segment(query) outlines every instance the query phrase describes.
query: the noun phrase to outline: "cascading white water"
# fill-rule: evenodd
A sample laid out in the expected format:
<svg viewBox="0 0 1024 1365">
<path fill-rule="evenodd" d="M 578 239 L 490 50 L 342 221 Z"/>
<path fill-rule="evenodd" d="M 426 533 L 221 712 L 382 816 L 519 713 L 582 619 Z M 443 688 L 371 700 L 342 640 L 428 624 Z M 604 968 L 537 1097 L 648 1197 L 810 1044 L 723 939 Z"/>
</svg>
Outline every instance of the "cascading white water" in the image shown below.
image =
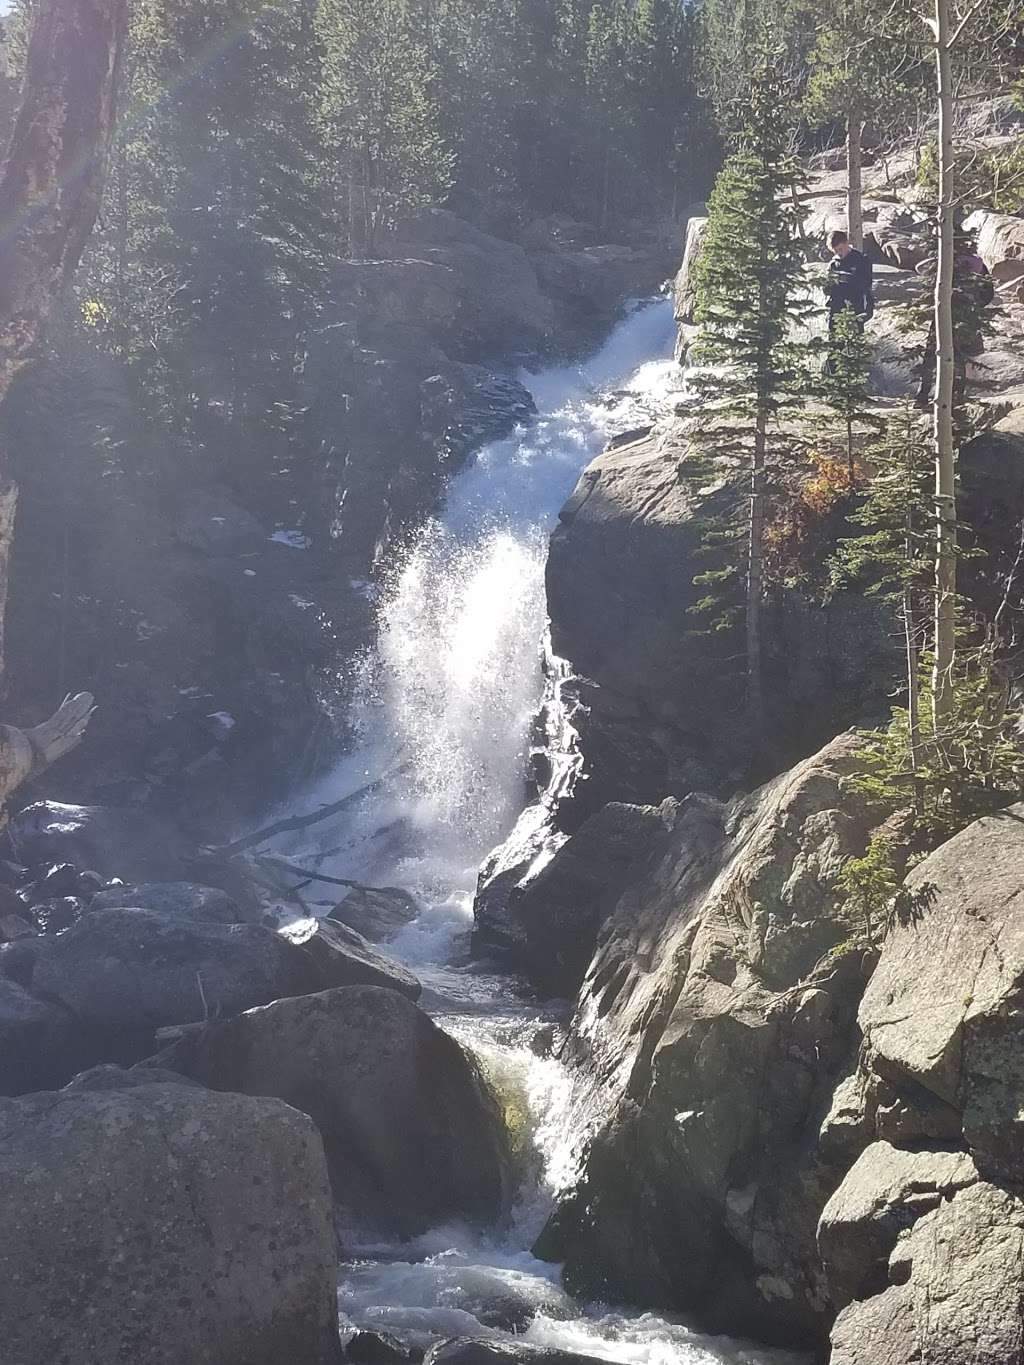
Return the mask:
<svg viewBox="0 0 1024 1365">
<path fill-rule="evenodd" d="M 643 1365 L 765 1365 L 794 1357 L 701 1336 L 678 1322 L 575 1303 L 559 1286 L 558 1268 L 537 1261 L 529 1252 L 559 1190 L 570 1182 L 577 1154 L 568 1127 L 569 1081 L 556 1060 L 535 1055 L 529 1044 L 546 1016 L 515 982 L 470 966 L 460 941 L 469 929 L 477 868 L 490 849 L 507 834 L 524 804 L 527 731 L 542 697 L 541 644 L 546 627 L 544 564 L 547 536 L 579 473 L 612 435 L 650 421 L 665 411 L 679 388 L 680 374 L 670 359 L 674 324 L 667 300 L 637 306 L 590 362 L 523 377 L 536 398 L 538 421 L 483 450 L 451 487 L 443 517 L 425 528 L 382 596 L 378 643 L 365 665 L 355 720 L 361 740 L 355 753 L 307 800 L 330 802 L 383 775 L 392 775 L 356 808 L 343 829 L 309 831 L 289 852 L 340 875 L 409 888 L 425 906 L 419 918 L 388 943 L 387 951 L 413 967 L 428 988 L 423 1000 L 446 1029 L 475 1051 L 506 1093 L 515 1092 L 528 1119 L 526 1173 L 511 1226 L 489 1241 L 462 1228 L 440 1228 L 410 1246 L 365 1246 L 343 1275 L 338 1300 L 344 1324 L 393 1330 L 423 1344 L 445 1335 L 503 1336 L 513 1326 L 521 1340 Z"/>
</svg>

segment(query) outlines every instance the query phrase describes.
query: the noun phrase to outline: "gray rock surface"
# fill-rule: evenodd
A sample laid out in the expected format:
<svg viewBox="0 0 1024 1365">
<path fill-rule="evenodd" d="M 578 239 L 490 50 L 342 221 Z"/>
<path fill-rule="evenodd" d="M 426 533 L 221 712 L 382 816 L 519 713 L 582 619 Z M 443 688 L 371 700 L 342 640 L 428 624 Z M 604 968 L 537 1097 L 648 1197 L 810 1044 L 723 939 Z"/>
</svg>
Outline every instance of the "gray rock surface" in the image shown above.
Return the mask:
<svg viewBox="0 0 1024 1365">
<path fill-rule="evenodd" d="M 338 1358 L 335 1294 L 336 1271 L 327 1176 L 321 1142 L 310 1119 L 276 1100 L 210 1093 L 178 1085 L 155 1084 L 129 1090 L 45 1093 L 0 1103 L 0 1301 L 4 1365 L 109 1365 L 116 1360 L 141 1365 L 335 1365 Z"/>
<path fill-rule="evenodd" d="M 90 911 L 112 909 L 135 908 L 155 911 L 193 921 L 227 924 L 242 923 L 254 917 L 236 904 L 227 893 L 220 889 L 186 882 L 145 883 L 102 890 L 90 901 Z"/>
<path fill-rule="evenodd" d="M 386 941 L 417 917 L 421 910 L 412 894 L 399 888 L 372 888 L 358 887 L 349 891 L 330 913 L 330 918 L 339 921 L 358 933 L 370 942 Z"/>
<path fill-rule="evenodd" d="M 277 1097 L 309 1114 L 323 1136 L 335 1197 L 355 1222 L 405 1237 L 438 1223 L 458 1218 L 483 1225 L 497 1220 L 506 1208 L 509 1176 L 506 1138 L 500 1108 L 464 1050 L 411 1002 L 393 990 L 356 987 L 280 1001 L 190 1034 L 157 1055 L 150 1064 L 182 1073 L 214 1089 Z"/>
<path fill-rule="evenodd" d="M 0 977 L 0 1095 L 15 1095 L 34 1090 L 45 1090 L 64 1083 L 75 1071 L 92 1060 L 95 1041 L 73 1014 L 58 1003 L 40 999 L 15 981 Z"/>
<path fill-rule="evenodd" d="M 968 1154 L 955 1151 L 902 1151 L 885 1142 L 874 1142 L 864 1150 L 824 1209 L 818 1230 L 818 1244 L 834 1303 L 840 1308 L 885 1286 L 889 1259 L 901 1233 L 957 1191 L 977 1182 L 979 1176 Z"/>
<path fill-rule="evenodd" d="M 337 986 L 368 984 L 387 987 L 415 999 L 420 984 L 403 968 L 382 957 L 352 929 L 327 921 L 306 921 L 290 928 L 290 939 L 260 925 L 208 922 L 145 909 L 98 909 L 58 936 L 23 940 L 0 947 L 0 974 L 10 1017 L 0 1033 L 16 1051 L 23 1029 L 39 1041 L 34 1057 L 50 1085 L 66 1083 L 80 1068 L 104 1061 L 134 1061 L 150 1052 L 154 1033 L 161 1027 L 227 1017 L 282 997 L 299 996 Z M 63 1014 L 75 1019 L 75 1042 L 62 1060 Z"/>
<path fill-rule="evenodd" d="M 1021 1265 L 1024 1260 L 1024 1206 L 1013 1195 L 983 1182 L 966 1187 L 919 1219 L 897 1245 L 891 1260 L 892 1286 L 880 1294 L 849 1306 L 841 1313 L 833 1329 L 831 1365 L 1001 1365 L 1019 1361 L 1024 1353 L 1024 1324 Z"/>
<path fill-rule="evenodd" d="M 497 949 L 508 953 L 533 983 L 549 996 L 572 997 L 579 986 L 591 958 L 600 926 L 629 881 L 638 875 L 642 866 L 664 843 L 676 816 L 675 802 L 667 801 L 659 808 L 611 803 L 590 818 L 536 871 L 529 867 L 511 890 L 499 881 L 498 895 L 491 899 L 486 869 L 482 875 L 474 908 L 475 922 L 474 945 L 481 951 Z"/>
<path fill-rule="evenodd" d="M 843 1173 L 816 1156 L 816 1135 L 835 1083 L 855 1047 L 854 1017 L 867 963 L 861 952 L 832 953 L 855 935 L 833 881 L 845 858 L 863 848 L 872 819 L 862 801 L 839 789 L 856 743 L 845 736 L 744 800 L 725 806 L 697 796 L 684 800 L 665 851 L 640 880 L 628 886 L 604 928 L 580 994 L 567 1053 L 580 1066 L 574 1126 L 594 1133 L 577 1196 L 562 1206 L 540 1243 L 541 1253 L 566 1262 L 567 1284 L 595 1297 L 659 1303 L 697 1312 L 719 1331 L 773 1331 L 810 1342 L 822 1336 L 832 1318 L 814 1237 L 820 1213 Z"/>
<path fill-rule="evenodd" d="M 699 419 L 680 419 L 639 440 L 604 453 L 587 468 L 562 511 L 550 545 L 546 582 L 554 650 L 584 682 L 575 723 L 587 761 L 589 799 L 595 807 L 615 799 L 650 805 L 692 789 L 728 793 L 743 784 L 750 763 L 751 741 L 742 724 L 741 680 L 716 653 L 735 654 L 735 647 L 694 640 L 695 618 L 690 610 L 706 591 L 692 580 L 708 566 L 701 524 L 722 511 L 721 495 L 711 485 L 700 495 L 680 475 L 680 462 L 701 450 Z M 885 680 L 899 667 L 885 614 L 860 594 L 837 594 L 826 608 L 795 593 L 783 593 L 767 608 L 765 671 L 774 770 L 813 751 L 847 723 L 886 713 Z"/>
</svg>

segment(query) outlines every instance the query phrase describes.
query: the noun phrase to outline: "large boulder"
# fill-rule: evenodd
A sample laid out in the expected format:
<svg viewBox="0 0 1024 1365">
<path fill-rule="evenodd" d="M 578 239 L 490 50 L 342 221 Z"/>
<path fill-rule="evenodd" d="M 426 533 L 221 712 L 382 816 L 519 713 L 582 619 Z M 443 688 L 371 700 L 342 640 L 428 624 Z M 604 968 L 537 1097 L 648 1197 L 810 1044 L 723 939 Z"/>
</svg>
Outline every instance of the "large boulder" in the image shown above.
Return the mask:
<svg viewBox="0 0 1024 1365">
<path fill-rule="evenodd" d="M 482 874 L 474 909 L 476 925 L 473 942 L 478 949 L 506 951 L 540 989 L 550 996 L 573 997 L 588 966 L 602 921 L 647 859 L 663 844 L 675 818 L 675 803 L 667 800 L 660 809 L 612 803 L 591 817 L 538 868 L 536 859 L 509 889 L 496 869 L 497 895 L 490 898 L 487 873 Z"/>
<path fill-rule="evenodd" d="M 44 1093 L 0 1103 L 0 1175 L 5 1193 L 0 1205 L 0 1320 L 3 1324 L 3 1358 L 12 1365 L 109 1365 L 116 1360 L 141 1365 L 274 1365 L 334 1365 L 338 1358 L 335 1298 L 336 1271 L 327 1176 L 322 1146 L 311 1120 L 276 1100 L 217 1094 L 178 1085 L 154 1084 L 130 1089 Z"/>
<path fill-rule="evenodd" d="M 692 324 L 695 320 L 694 311 L 696 300 L 696 267 L 708 221 L 706 217 L 692 217 L 687 221 L 684 243 L 683 259 L 674 283 L 675 320 L 681 324 Z"/>
<path fill-rule="evenodd" d="M 889 1082 L 911 1107 L 921 1091 L 961 1114 L 964 1141 L 982 1175 L 999 1183 L 1024 1184 L 1024 1026 L 1017 1007 L 1024 985 L 1024 804 L 977 821 L 931 855 L 907 879 L 910 889 L 931 886 L 935 900 L 917 922 L 897 927 L 887 941 L 878 966 L 861 1003 L 859 1020 L 864 1036 L 863 1068 Z"/>
<path fill-rule="evenodd" d="M 863 849 L 873 819 L 865 799 L 842 788 L 854 760 L 856 741 L 847 735 L 752 795 L 726 806 L 695 796 L 683 801 L 665 850 L 623 894 L 603 929 L 580 994 L 566 1054 L 579 1065 L 574 1127 L 592 1136 L 579 1189 L 558 1211 L 538 1250 L 565 1262 L 568 1285 L 607 1302 L 622 1299 L 694 1311 L 719 1330 L 773 1332 L 799 1341 L 821 1340 L 832 1318 L 814 1237 L 820 1213 L 843 1173 L 818 1157 L 815 1138 L 835 1083 L 855 1047 L 854 1018 L 867 964 L 861 951 L 845 951 L 861 927 L 850 919 L 835 878 L 845 859 Z"/>
<path fill-rule="evenodd" d="M 679 476 L 684 461 L 705 455 L 699 419 L 680 419 L 640 439 L 605 452 L 584 471 L 552 537 L 547 568 L 547 592 L 554 650 L 583 681 L 575 725 L 588 761 L 587 791 L 592 810 L 613 799 L 651 805 L 689 790 L 735 791 L 748 775 L 752 747 L 770 746 L 774 770 L 813 751 L 845 724 L 885 716 L 889 681 L 899 665 L 886 612 L 860 594 L 839 593 L 825 606 L 795 590 L 779 592 L 765 611 L 765 696 L 769 713 L 764 736 L 752 737 L 742 723 L 742 681 L 727 658 L 736 653 L 736 642 L 694 641 L 694 606 L 707 592 L 693 580 L 708 567 L 704 531 L 708 521 L 723 513 L 723 498 L 713 485 L 705 492 Z"/>
<path fill-rule="evenodd" d="M 895 1247 L 890 1262 L 891 1288 L 845 1308 L 833 1328 L 831 1365 L 981 1365 L 1004 1365 L 1024 1359 L 1024 1314 L 1022 1308 L 1024 1249 L 1024 1205 L 1014 1196 L 983 1181 L 960 1190 L 918 1219 Z"/>
<path fill-rule="evenodd" d="M 474 358 L 481 353 L 507 353 L 516 346 L 533 351 L 548 348 L 555 320 L 552 301 L 541 290 L 535 269 L 522 247 L 488 234 L 444 209 L 431 209 L 407 228 L 407 249 L 421 262 L 450 275 L 455 290 L 455 305 L 450 318 L 450 338 L 462 358 Z"/>
<path fill-rule="evenodd" d="M 78 1045 L 63 1059 L 50 1031 L 43 1029 L 34 1062 L 52 1074 L 51 1083 L 63 1083 L 79 1068 L 100 1061 L 132 1061 L 151 1051 L 154 1033 L 161 1027 L 226 1017 L 285 996 L 301 995 L 340 985 L 370 984 L 386 986 L 415 998 L 420 986 L 408 972 L 378 955 L 359 935 L 340 924 L 305 922 L 292 930 L 293 942 L 263 926 L 193 920 L 155 911 L 125 908 L 100 910 L 87 915 L 63 934 L 4 945 L 0 950 L 0 977 L 18 985 L 42 1015 L 57 1008 L 72 1014 L 80 1031 Z"/>
<path fill-rule="evenodd" d="M 152 1065 L 175 1070 L 215 1089 L 278 1097 L 311 1115 L 323 1137 L 335 1198 L 356 1223 L 406 1237 L 437 1223 L 459 1218 L 483 1225 L 498 1220 L 507 1205 L 508 1160 L 501 1112 L 470 1058 L 411 1001 L 391 990 L 361 986 L 281 1001 L 187 1035 L 153 1058 Z"/>
<path fill-rule="evenodd" d="M 857 1016 L 864 1036 L 856 1071 L 838 1090 L 823 1131 L 823 1142 L 856 1159 L 822 1217 L 819 1237 L 838 1304 L 850 1302 L 833 1329 L 833 1365 L 867 1365 L 867 1361 L 1001 1362 L 1019 1358 L 1024 1340 L 1022 1253 L 1024 1233 L 1024 1144 L 1022 1140 L 1024 1031 L 1018 1006 L 1024 986 L 1024 804 L 977 821 L 930 855 L 906 880 L 910 891 L 930 890 L 927 909 L 889 932 Z"/>
<path fill-rule="evenodd" d="M 889 1259 L 902 1232 L 954 1193 L 978 1181 L 978 1173 L 969 1156 L 962 1152 L 938 1150 L 902 1151 L 885 1142 L 875 1142 L 865 1149 L 823 1211 L 818 1230 L 818 1244 L 834 1303 L 841 1308 L 886 1286 Z"/>
<path fill-rule="evenodd" d="M 45 1090 L 61 1084 L 95 1057 L 98 1041 L 69 1010 L 56 1002 L 40 999 L 15 981 L 0 977 L 0 1095 L 15 1095 L 35 1090 Z"/>
<path fill-rule="evenodd" d="M 256 918 L 251 912 L 244 910 L 224 891 L 218 888 L 186 882 L 148 883 L 114 887 L 100 891 L 91 899 L 89 907 L 91 911 L 114 909 L 136 908 L 168 914 L 186 920 L 226 924 L 242 923 Z"/>
<path fill-rule="evenodd" d="M 985 210 L 977 210 L 964 221 L 964 231 L 974 236 L 979 254 L 997 282 L 1019 278 L 1024 274 L 1024 217 Z"/>
<path fill-rule="evenodd" d="M 339 921 L 357 932 L 370 942 L 386 941 L 414 920 L 421 910 L 413 895 L 400 888 L 374 888 L 359 886 L 351 889 L 331 911 L 329 918 Z"/>
</svg>

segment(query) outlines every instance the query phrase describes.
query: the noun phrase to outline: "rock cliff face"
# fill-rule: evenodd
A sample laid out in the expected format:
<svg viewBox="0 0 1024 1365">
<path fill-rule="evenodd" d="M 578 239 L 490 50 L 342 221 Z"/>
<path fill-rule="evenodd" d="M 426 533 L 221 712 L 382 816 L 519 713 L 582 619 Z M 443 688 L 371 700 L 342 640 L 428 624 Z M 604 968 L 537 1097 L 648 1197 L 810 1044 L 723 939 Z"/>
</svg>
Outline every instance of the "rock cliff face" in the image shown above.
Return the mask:
<svg viewBox="0 0 1024 1365">
<path fill-rule="evenodd" d="M 1019 1358 L 1024 1347 L 1021 1264 L 1024 1257 L 1024 1160 L 1021 992 L 1024 987 L 1024 921 L 1020 870 L 1024 859 L 1024 806 L 1016 806 L 968 827 L 913 871 L 910 886 L 934 885 L 935 901 L 918 922 L 899 927 L 888 937 L 858 1012 L 863 1041 L 856 1070 L 839 1091 L 822 1137 L 854 1162 L 820 1220 L 819 1244 L 837 1306 L 843 1308 L 833 1330 L 833 1365 L 858 1365 L 869 1360 L 1002 1363 Z"/>
<path fill-rule="evenodd" d="M 861 952 L 844 951 L 858 927 L 847 919 L 833 881 L 845 858 L 862 850 L 872 820 L 862 804 L 840 792 L 856 741 L 846 736 L 749 797 L 725 805 L 694 795 L 678 806 L 668 847 L 646 876 L 628 887 L 605 923 L 579 996 L 568 1052 L 580 1070 L 576 1100 L 581 1123 L 596 1126 L 580 1190 L 559 1212 L 542 1240 L 542 1250 L 566 1259 L 569 1282 L 593 1294 L 698 1310 L 715 1325 L 808 1341 L 823 1336 L 830 1320 L 828 1295 L 814 1242 L 820 1210 L 842 1174 L 816 1150 L 817 1131 L 829 1107 L 833 1086 L 856 1052 L 855 1012 L 867 965 Z"/>
</svg>

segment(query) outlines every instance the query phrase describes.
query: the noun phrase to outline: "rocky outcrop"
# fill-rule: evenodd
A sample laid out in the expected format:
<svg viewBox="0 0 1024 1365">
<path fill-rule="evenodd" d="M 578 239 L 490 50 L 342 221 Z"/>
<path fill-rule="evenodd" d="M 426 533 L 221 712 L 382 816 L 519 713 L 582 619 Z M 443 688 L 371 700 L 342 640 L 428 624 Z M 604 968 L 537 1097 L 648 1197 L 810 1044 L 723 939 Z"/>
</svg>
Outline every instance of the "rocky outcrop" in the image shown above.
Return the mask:
<svg viewBox="0 0 1024 1365">
<path fill-rule="evenodd" d="M 323 1137 L 334 1194 L 349 1224 L 407 1238 L 439 1223 L 459 1219 L 478 1224 L 495 1223 L 506 1209 L 509 1195 L 508 1157 L 502 1114 L 475 1066 L 459 1046 L 411 1002 L 392 990 L 356 987 L 280 1001 L 183 1037 L 146 1064 L 178 1071 L 214 1089 L 277 1097 L 309 1114 Z"/>
<path fill-rule="evenodd" d="M 134 1061 L 151 1051 L 157 1028 L 226 1017 L 285 996 L 303 995 L 339 985 L 381 985 L 415 998 L 420 984 L 400 966 L 388 962 L 354 932 L 341 924 L 304 922 L 290 931 L 290 939 L 261 925 L 215 922 L 136 908 L 96 910 L 56 937 L 21 939 L 0 948 L 0 977 L 20 988 L 17 998 L 9 998 L 9 1018 L 0 1019 L 0 1049 L 16 1049 L 26 1027 L 36 1030 L 31 1076 L 41 1073 L 62 1084 L 80 1068 L 101 1061 Z M 64 1053 L 65 1015 L 74 1019 L 78 1030 L 76 1045 Z"/>
<path fill-rule="evenodd" d="M 837 1094 L 821 1138 L 854 1162 L 823 1214 L 818 1237 L 838 1305 L 848 1304 L 833 1328 L 833 1365 L 857 1365 L 876 1360 L 953 1362 L 972 1358 L 990 1365 L 1018 1358 L 1024 1343 L 1022 1256 L 1024 1234 L 1021 1052 L 1023 1039 L 1018 1006 L 1024 979 L 1024 939 L 1020 869 L 1024 861 L 1024 806 L 1016 806 L 971 825 L 925 860 L 908 879 L 909 888 L 932 887 L 932 903 L 917 919 L 893 929 L 858 1010 L 863 1042 L 858 1067 Z"/>
<path fill-rule="evenodd" d="M 510 878 L 499 853 L 482 868 L 474 910 L 475 922 L 474 945 L 479 952 L 497 951 L 507 953 L 545 995 L 573 998 L 592 956 L 599 928 L 627 884 L 639 876 L 641 867 L 662 847 L 676 817 L 675 802 L 667 801 L 659 808 L 610 803 L 590 818 L 546 860 L 530 857 L 525 867 L 510 869 L 519 875 Z"/>
<path fill-rule="evenodd" d="M 331 911 L 329 917 L 346 925 L 371 942 L 387 941 L 408 924 L 421 912 L 414 897 L 400 888 L 378 888 L 354 887 Z"/>
<path fill-rule="evenodd" d="M 327 1176 L 321 1142 L 310 1119 L 279 1102 L 160 1083 L 119 1090 L 75 1090 L 0 1102 L 0 1176 L 5 1192 L 0 1208 L 0 1320 L 4 1325 L 3 1357 L 11 1365 L 69 1362 L 91 1365 L 130 1360 L 135 1365 L 281 1365 L 335 1365 L 339 1357 L 335 1300 L 336 1271 Z"/>
<path fill-rule="evenodd" d="M 254 919 L 253 913 L 239 906 L 227 893 L 220 889 L 186 882 L 148 883 L 104 889 L 96 894 L 89 903 L 89 911 L 132 908 L 154 911 L 183 919 L 209 923 L 234 924 Z"/>
<path fill-rule="evenodd" d="M 687 221 L 682 264 L 674 282 L 674 316 L 678 324 L 691 324 L 695 322 L 694 311 L 696 300 L 696 266 L 707 225 L 707 217 L 692 217 Z"/>
<path fill-rule="evenodd" d="M 560 515 L 560 524 L 552 537 L 546 577 L 553 648 L 580 680 L 573 720 L 587 764 L 584 816 L 612 799 L 649 804 L 690 790 L 731 791 L 744 783 L 752 743 L 743 726 L 740 685 L 707 639 L 696 640 L 692 608 L 705 591 L 692 581 L 705 567 L 702 523 L 721 509 L 714 491 L 699 496 L 680 476 L 680 462 L 699 447 L 699 429 L 693 421 L 680 420 L 629 444 L 608 451 L 589 466 Z M 843 725 L 885 712 L 888 679 L 899 665 L 884 614 L 859 594 L 837 594 L 826 607 L 795 592 L 782 594 L 767 607 L 765 692 L 771 713 L 767 728 L 776 769 L 815 750 Z"/>
<path fill-rule="evenodd" d="M 854 1017 L 867 966 L 862 951 L 845 950 L 858 934 L 833 883 L 844 859 L 863 848 L 872 819 L 862 800 L 840 789 L 857 742 L 845 736 L 757 792 L 728 806 L 694 795 L 682 801 L 667 849 L 645 876 L 628 887 L 605 924 L 579 997 L 567 1051 L 580 1067 L 576 1122 L 595 1131 L 578 1192 L 558 1213 L 541 1241 L 542 1253 L 565 1260 L 569 1284 L 606 1301 L 621 1298 L 698 1311 L 717 1327 L 819 1340 L 832 1318 L 815 1242 L 817 1219 L 842 1174 L 816 1152 L 816 1136 L 836 1082 L 855 1047 Z"/>
</svg>

